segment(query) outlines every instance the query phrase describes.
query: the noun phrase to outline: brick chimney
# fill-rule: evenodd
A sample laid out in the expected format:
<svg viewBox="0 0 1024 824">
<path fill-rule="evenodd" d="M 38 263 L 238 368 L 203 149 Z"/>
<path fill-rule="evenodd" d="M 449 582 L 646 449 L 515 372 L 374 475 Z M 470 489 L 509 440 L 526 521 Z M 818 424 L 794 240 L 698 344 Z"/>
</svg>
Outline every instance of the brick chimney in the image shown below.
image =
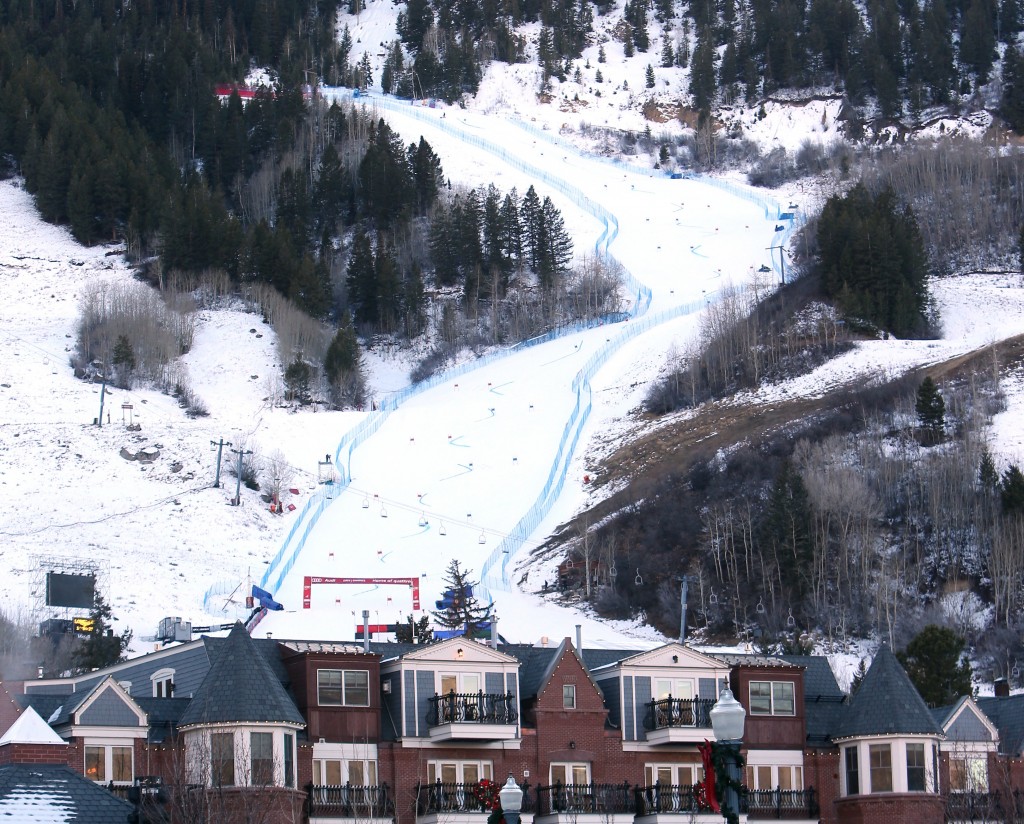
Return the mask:
<svg viewBox="0 0 1024 824">
<path fill-rule="evenodd" d="M 994 681 L 994 693 L 996 697 L 1002 698 L 1009 697 L 1010 693 L 1010 689 L 1008 681 L 1006 678 L 999 678 Z"/>
</svg>

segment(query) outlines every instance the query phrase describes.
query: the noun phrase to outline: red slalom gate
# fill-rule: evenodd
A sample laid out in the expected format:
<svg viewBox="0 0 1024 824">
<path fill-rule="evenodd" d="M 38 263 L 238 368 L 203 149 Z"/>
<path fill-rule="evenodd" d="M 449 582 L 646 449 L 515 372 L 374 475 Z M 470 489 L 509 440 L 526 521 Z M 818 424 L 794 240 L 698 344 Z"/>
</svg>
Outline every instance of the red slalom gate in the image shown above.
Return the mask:
<svg viewBox="0 0 1024 824">
<path fill-rule="evenodd" d="M 420 610 L 420 585 L 419 578 L 413 577 L 363 577 L 365 578 L 305 576 L 303 588 L 303 609 L 309 609 L 311 605 L 311 596 L 312 586 L 320 584 L 405 585 L 412 589 L 412 608 L 415 612 Z"/>
</svg>

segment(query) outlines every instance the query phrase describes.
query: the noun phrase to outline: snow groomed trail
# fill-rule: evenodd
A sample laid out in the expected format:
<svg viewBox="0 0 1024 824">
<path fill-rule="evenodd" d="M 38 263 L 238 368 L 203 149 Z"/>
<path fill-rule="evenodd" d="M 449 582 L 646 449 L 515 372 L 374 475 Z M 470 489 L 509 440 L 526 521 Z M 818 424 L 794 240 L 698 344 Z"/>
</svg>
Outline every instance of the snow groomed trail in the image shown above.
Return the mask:
<svg viewBox="0 0 1024 824">
<path fill-rule="evenodd" d="M 609 256 L 612 245 L 626 272 L 629 320 L 564 329 L 477 360 L 384 398 L 379 408 L 343 437 L 333 453 L 340 481 L 311 498 L 259 583 L 288 608 L 266 616 L 261 626 L 281 636 L 350 639 L 364 609 L 370 610 L 373 624 L 393 623 L 413 611 L 409 580 L 417 580 L 424 610 L 440 595 L 444 570 L 453 556 L 479 576 L 503 612 L 502 634 L 532 641 L 558 624 L 584 623 L 590 636 L 626 641 L 607 627 L 518 591 L 509 574 L 532 540 L 545 538 L 553 511 L 571 512 L 583 500 L 585 489 L 569 472 L 573 458 L 591 433 L 587 428 L 595 408 L 592 381 L 598 375 L 609 384 L 639 373 L 632 353 L 646 334 L 700 311 L 726 281 L 742 286 L 770 256 L 770 249 L 793 225 L 770 200 L 740 186 L 691 178 L 676 180 L 583 156 L 554 136 L 529 127 L 456 109 L 437 110 L 376 96 L 368 101 L 408 143 L 424 135 L 452 180 L 472 186 L 494 182 L 502 191 L 534 185 L 541 197 L 551 195 L 576 239 L 596 233 L 595 253 Z M 340 578 L 360 583 L 320 583 Z M 350 97 L 349 89 L 326 92 Z"/>
</svg>

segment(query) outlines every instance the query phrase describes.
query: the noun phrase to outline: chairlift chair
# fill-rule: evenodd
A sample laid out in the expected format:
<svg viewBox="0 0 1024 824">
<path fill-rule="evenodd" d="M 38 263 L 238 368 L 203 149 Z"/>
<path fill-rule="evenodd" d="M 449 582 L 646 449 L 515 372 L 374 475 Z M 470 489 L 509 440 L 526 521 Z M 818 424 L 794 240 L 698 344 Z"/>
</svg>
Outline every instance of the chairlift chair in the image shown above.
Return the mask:
<svg viewBox="0 0 1024 824">
<path fill-rule="evenodd" d="M 643 585 L 643 580 L 640 573 L 639 568 L 637 568 L 636 577 L 635 575 L 634 583 L 637 587 Z"/>
<path fill-rule="evenodd" d="M 756 610 L 757 614 L 762 615 L 766 613 L 766 609 L 763 603 L 763 599 L 759 597 L 759 600 L 756 606 Z"/>
</svg>

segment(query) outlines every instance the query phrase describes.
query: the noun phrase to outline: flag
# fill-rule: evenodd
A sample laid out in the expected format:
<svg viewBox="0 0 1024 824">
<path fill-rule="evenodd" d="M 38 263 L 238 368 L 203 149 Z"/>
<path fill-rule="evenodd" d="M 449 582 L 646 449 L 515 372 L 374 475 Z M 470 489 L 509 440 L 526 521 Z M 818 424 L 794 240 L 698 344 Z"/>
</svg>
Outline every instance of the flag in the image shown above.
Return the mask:
<svg viewBox="0 0 1024 824">
<path fill-rule="evenodd" d="M 252 595 L 259 603 L 261 608 L 276 611 L 280 611 L 284 609 L 283 605 L 275 601 L 270 593 L 254 585 L 252 587 Z"/>
</svg>

